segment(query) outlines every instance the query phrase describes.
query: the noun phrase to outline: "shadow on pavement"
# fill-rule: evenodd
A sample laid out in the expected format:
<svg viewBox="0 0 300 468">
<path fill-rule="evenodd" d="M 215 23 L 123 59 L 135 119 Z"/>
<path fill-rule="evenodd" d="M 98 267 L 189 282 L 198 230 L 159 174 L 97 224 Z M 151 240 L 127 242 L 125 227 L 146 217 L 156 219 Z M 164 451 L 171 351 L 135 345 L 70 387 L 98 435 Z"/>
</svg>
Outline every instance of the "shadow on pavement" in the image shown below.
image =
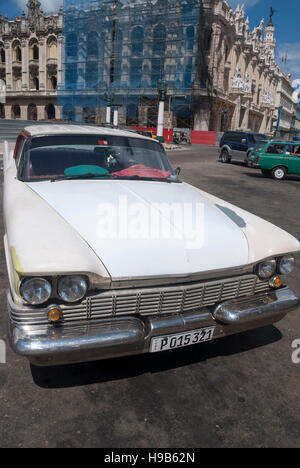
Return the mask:
<svg viewBox="0 0 300 468">
<path fill-rule="evenodd" d="M 241 353 L 277 342 L 282 338 L 281 332 L 275 327 L 271 325 L 263 328 L 246 332 L 195 346 L 188 347 L 162 353 L 152 354 L 147 354 L 109 360 L 62 366 L 50 367 L 38 367 L 31 365 L 31 369 L 33 380 L 39 387 L 51 389 L 76 387 L 133 377 L 147 373 L 155 373 L 203 362 L 218 356 L 229 356 Z"/>
</svg>

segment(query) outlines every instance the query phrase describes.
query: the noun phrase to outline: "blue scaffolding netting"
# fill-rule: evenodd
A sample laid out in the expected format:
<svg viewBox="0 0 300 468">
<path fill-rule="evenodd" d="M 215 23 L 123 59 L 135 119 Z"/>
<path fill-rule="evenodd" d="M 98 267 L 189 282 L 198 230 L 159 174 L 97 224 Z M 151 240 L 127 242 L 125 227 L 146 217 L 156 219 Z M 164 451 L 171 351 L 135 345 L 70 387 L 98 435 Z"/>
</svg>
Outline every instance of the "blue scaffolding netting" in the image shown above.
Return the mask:
<svg viewBox="0 0 300 468">
<path fill-rule="evenodd" d="M 64 0 L 63 42 L 62 61 L 62 81 L 58 91 L 58 103 L 63 111 L 63 118 L 75 121 L 103 123 L 106 106 L 117 107 L 125 125 L 143 124 L 147 126 L 155 126 L 157 115 L 158 87 L 163 83 L 167 90 L 166 107 L 182 126 L 189 126 L 191 117 L 191 94 L 195 80 L 196 57 L 201 0 Z"/>
</svg>

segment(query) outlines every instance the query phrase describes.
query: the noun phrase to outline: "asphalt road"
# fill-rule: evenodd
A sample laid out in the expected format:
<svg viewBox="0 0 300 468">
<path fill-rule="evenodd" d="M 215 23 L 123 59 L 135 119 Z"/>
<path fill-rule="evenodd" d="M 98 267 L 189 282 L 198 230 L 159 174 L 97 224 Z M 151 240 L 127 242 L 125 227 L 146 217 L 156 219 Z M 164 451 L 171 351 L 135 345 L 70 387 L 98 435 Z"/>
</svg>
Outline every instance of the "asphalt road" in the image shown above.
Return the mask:
<svg viewBox="0 0 300 468">
<path fill-rule="evenodd" d="M 158 355 L 147 355 L 86 364 L 46 369 L 31 368 L 26 360 L 16 355 L 8 348 L 6 365 L 0 363 L 0 447 L 103 447 L 108 448 L 161 447 L 298 447 L 300 443 L 300 407 L 299 388 L 300 366 L 291 362 L 291 342 L 300 337 L 300 309 L 291 313 L 279 324 L 217 341 Z M 170 158 L 175 166 L 182 166 L 182 179 L 273 222 L 300 239 L 300 177 L 278 182 L 262 178 L 260 172 L 240 165 L 223 165 L 217 161 L 217 154 L 214 148 L 192 147 L 188 150 L 173 152 Z M 5 325 L 6 320 L 5 291 L 7 283 L 3 248 L 1 244 L 0 286 L 1 290 L 0 339 L 7 339 Z M 299 263 L 289 283 L 300 294 L 300 258 Z"/>
</svg>

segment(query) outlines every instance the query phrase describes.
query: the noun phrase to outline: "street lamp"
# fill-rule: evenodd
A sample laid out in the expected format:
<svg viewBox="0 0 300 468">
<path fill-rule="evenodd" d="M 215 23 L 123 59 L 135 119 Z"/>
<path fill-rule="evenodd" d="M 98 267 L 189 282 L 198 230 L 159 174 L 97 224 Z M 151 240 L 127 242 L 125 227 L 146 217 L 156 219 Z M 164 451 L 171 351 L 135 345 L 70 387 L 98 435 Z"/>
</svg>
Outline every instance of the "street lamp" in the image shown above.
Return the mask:
<svg viewBox="0 0 300 468">
<path fill-rule="evenodd" d="M 115 94 L 113 92 L 109 91 L 104 94 L 104 100 L 106 103 L 107 108 L 106 111 L 106 123 L 109 124 L 111 123 L 111 108 L 113 104 L 115 98 Z"/>
<path fill-rule="evenodd" d="M 162 79 L 158 81 L 157 86 L 158 93 L 159 99 L 158 123 L 157 126 L 157 135 L 158 139 L 162 142 L 164 142 L 163 134 L 164 116 L 164 109 L 167 92 L 167 83 L 163 80 Z"/>
</svg>

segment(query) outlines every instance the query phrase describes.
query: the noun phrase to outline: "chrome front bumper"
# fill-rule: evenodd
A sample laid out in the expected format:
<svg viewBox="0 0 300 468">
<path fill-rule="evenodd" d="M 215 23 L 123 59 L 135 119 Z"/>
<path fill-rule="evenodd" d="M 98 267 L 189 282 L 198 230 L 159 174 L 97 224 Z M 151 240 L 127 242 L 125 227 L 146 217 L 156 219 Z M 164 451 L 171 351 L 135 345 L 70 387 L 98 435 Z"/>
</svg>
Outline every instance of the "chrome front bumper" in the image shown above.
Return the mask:
<svg viewBox="0 0 300 468">
<path fill-rule="evenodd" d="M 75 363 L 104 359 L 149 352 L 152 337 L 178 333 L 211 326 L 215 326 L 214 339 L 275 323 L 280 320 L 291 310 L 299 305 L 300 299 L 293 291 L 286 287 L 281 289 L 264 294 L 227 301 L 215 307 L 199 309 L 188 313 L 148 317 L 128 316 L 119 318 L 95 320 L 83 323 L 63 324 L 55 326 L 51 325 L 19 326 L 11 320 L 9 324 L 10 341 L 15 352 L 26 357 L 35 365 L 46 366 Z M 17 307 L 12 301 L 10 294 L 8 294 L 8 304 L 9 312 Z"/>
</svg>

